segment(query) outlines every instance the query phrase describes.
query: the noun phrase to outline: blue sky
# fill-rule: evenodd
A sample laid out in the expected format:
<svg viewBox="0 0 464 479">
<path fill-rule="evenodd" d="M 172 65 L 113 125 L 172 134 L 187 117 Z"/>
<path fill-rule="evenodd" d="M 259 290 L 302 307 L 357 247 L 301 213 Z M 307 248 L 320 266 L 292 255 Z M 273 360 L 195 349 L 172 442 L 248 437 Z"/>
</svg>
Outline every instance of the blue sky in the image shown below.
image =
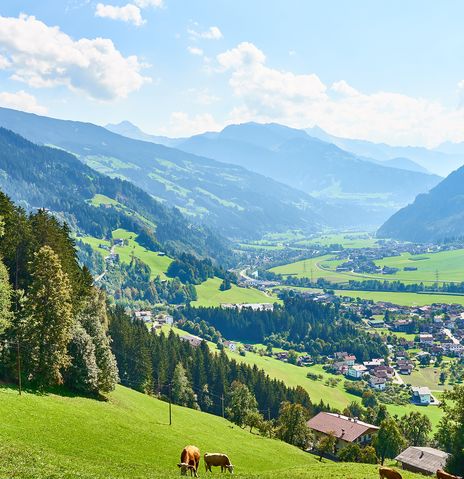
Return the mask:
<svg viewBox="0 0 464 479">
<path fill-rule="evenodd" d="M 463 93 L 464 89 L 464 33 L 462 29 L 464 1 L 391 1 L 220 0 L 40 0 L 18 1 L 2 0 L 0 7 L 0 104 L 63 118 L 90 121 L 100 124 L 129 120 L 151 133 L 179 136 L 220 128 L 229 123 L 247 121 L 275 121 L 298 127 L 318 125 L 334 134 L 399 144 L 417 144 L 433 146 L 445 140 L 464 141 Z"/>
</svg>

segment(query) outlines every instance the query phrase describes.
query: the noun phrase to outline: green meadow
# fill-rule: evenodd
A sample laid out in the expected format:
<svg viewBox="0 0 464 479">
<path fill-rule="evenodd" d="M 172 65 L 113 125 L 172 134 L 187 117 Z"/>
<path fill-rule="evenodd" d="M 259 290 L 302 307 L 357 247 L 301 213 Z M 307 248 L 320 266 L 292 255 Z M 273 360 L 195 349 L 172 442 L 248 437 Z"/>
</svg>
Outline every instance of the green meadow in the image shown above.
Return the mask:
<svg viewBox="0 0 464 479">
<path fill-rule="evenodd" d="M 336 268 L 344 261 L 334 259 L 334 255 L 326 255 L 296 262 L 272 268 L 271 271 L 286 276 L 295 276 L 301 278 L 311 278 L 315 280 L 322 278 L 333 282 L 346 283 L 350 280 L 375 279 L 383 281 L 401 281 L 408 284 L 419 283 L 452 282 L 459 282 L 464 281 L 464 249 L 440 252 L 423 255 L 412 255 L 405 253 L 399 256 L 390 257 L 375 261 L 377 265 L 397 268 L 400 270 L 393 274 L 365 274 L 349 272 L 337 272 Z M 413 271 L 404 271 L 405 267 L 412 267 L 418 269 Z"/>
<path fill-rule="evenodd" d="M 231 289 L 224 291 L 220 291 L 220 286 L 222 282 L 221 278 L 214 277 L 216 278 L 211 278 L 201 284 L 196 286 L 198 300 L 192 303 L 193 306 L 213 307 L 218 306 L 222 303 L 274 303 L 275 301 L 280 302 L 275 295 L 268 295 L 254 288 L 244 288 L 232 285 Z"/>
<path fill-rule="evenodd" d="M 151 479 L 179 477 L 177 465 L 182 448 L 189 444 L 197 445 L 202 453 L 215 451 L 228 453 L 235 468 L 235 475 L 239 478 L 287 479 L 330 479 L 334 477 L 348 479 L 363 479 L 377 476 L 378 466 L 349 463 L 319 462 L 316 457 L 280 441 L 265 438 L 242 429 L 222 418 L 186 408 L 173 406 L 171 427 L 168 418 L 168 403 L 119 386 L 105 401 L 64 395 L 25 393 L 20 397 L 15 389 L 4 386 L 0 388 L 0 477 L 20 479 L 69 479 L 73 478 L 92 479 Z M 419 476 L 401 471 L 405 479 L 412 479 Z M 199 476 L 205 475 L 201 459 Z M 220 476 L 216 470 L 212 476 Z"/>
</svg>

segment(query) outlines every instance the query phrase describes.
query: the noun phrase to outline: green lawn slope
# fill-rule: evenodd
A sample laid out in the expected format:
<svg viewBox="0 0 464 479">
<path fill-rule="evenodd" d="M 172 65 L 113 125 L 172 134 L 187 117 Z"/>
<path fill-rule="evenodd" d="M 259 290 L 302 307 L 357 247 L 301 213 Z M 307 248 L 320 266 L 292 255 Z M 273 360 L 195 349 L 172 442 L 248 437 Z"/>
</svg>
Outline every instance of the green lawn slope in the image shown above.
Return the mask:
<svg viewBox="0 0 464 479">
<path fill-rule="evenodd" d="M 228 453 L 236 467 L 237 477 L 289 479 L 296 478 L 327 479 L 336 477 L 356 479 L 377 477 L 377 466 L 354 464 L 319 463 L 315 457 L 277 440 L 266 439 L 243 430 L 221 418 L 180 407 L 173 406 L 173 426 L 168 425 L 168 404 L 125 388 L 120 387 L 104 401 L 75 397 L 26 393 L 19 397 L 15 389 L 1 387 L 0 395 L 0 478 L 70 478 L 98 479 L 103 478 L 162 478 L 179 476 L 177 465 L 181 449 L 188 444 L 196 444 L 203 451 L 222 451 Z M 419 477 L 404 472 L 404 478 Z M 199 475 L 205 476 L 202 462 Z"/>
</svg>

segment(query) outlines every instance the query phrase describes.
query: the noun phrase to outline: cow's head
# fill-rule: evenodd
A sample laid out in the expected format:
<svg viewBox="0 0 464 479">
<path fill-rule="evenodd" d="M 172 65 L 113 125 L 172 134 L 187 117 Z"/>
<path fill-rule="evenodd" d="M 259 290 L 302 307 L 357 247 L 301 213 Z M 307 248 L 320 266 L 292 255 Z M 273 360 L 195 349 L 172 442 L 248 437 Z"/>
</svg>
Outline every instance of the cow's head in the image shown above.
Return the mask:
<svg viewBox="0 0 464 479">
<path fill-rule="evenodd" d="M 230 473 L 233 474 L 234 468 L 235 467 L 231 464 L 230 464 L 226 466 L 225 466 Z"/>
<path fill-rule="evenodd" d="M 193 470 L 195 469 L 193 465 L 190 465 L 186 463 L 179 463 L 176 465 L 180 468 L 181 474 L 182 476 L 186 476 L 188 470 Z"/>
</svg>

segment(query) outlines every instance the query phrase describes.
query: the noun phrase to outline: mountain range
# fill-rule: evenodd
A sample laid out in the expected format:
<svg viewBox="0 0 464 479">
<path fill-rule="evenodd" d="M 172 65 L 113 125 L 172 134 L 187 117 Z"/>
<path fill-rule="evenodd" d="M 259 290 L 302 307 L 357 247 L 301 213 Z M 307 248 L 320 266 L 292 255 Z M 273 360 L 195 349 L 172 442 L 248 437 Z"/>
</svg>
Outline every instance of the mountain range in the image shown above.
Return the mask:
<svg viewBox="0 0 464 479">
<path fill-rule="evenodd" d="M 35 143 L 54 146 L 75 154 L 81 161 L 101 173 L 130 181 L 164 204 L 176 207 L 194 222 L 205 224 L 225 235 L 234 238 L 256 238 L 269 231 L 281 231 L 298 228 L 313 232 L 325 227 L 347 224 L 342 212 L 302 192 L 269 178 L 231 164 L 227 164 L 154 143 L 131 139 L 112 132 L 102 127 L 88 123 L 59 120 L 0 107 L 0 125 L 16 132 Z"/>
<path fill-rule="evenodd" d="M 247 123 L 228 126 L 218 133 L 211 132 L 195 136 L 178 142 L 176 147 L 185 151 L 229 163 L 233 163 L 282 182 L 294 188 L 316 197 L 344 211 L 347 218 L 352 219 L 355 213 L 352 225 L 361 226 L 380 224 L 397 210 L 412 201 L 416 195 L 427 191 L 441 181 L 439 176 L 429 174 L 419 166 L 411 169 L 411 161 L 407 159 L 390 161 L 386 164 L 350 153 L 333 144 L 308 135 L 305 131 L 274 124 Z"/>
<path fill-rule="evenodd" d="M 428 193 L 419 195 L 412 204 L 407 206 L 396 213 L 380 227 L 377 233 L 379 237 L 386 237 L 415 242 L 433 242 L 464 237 L 464 166 L 450 174 L 450 175 Z"/>
<path fill-rule="evenodd" d="M 464 164 L 464 146 L 452 143 L 446 143 L 434 149 L 428 149 L 423 147 L 409 146 L 393 146 L 383 143 L 376 143 L 364 140 L 343 138 L 331 135 L 320 128 L 316 126 L 305 130 L 309 135 L 334 144 L 343 149 L 365 158 L 372 159 L 382 162 L 387 162 L 395 159 L 408 159 L 427 171 L 444 177 Z"/>
</svg>

